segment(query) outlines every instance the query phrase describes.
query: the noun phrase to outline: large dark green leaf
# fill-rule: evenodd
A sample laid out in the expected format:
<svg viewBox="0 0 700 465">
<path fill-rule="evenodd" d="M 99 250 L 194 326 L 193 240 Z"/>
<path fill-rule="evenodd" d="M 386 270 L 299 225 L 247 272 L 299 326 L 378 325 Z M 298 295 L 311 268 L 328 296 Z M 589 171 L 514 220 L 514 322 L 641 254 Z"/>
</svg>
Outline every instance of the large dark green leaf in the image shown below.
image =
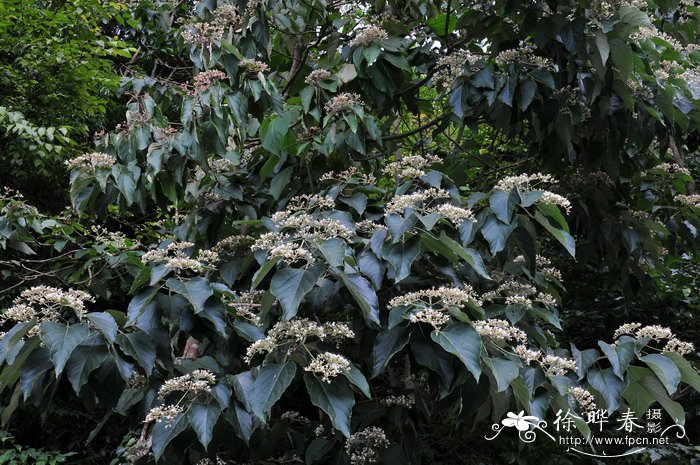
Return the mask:
<svg viewBox="0 0 700 465">
<path fill-rule="evenodd" d="M 207 404 L 195 403 L 188 408 L 188 418 L 189 422 L 196 434 L 198 439 L 206 450 L 212 438 L 213 433 L 213 429 L 221 413 L 221 406 L 217 403 L 211 403 Z"/>
<path fill-rule="evenodd" d="M 650 354 L 640 358 L 657 376 L 670 395 L 675 394 L 681 379 L 681 373 L 673 361 L 661 354 Z"/>
<path fill-rule="evenodd" d="M 399 326 L 386 330 L 382 330 L 378 333 L 374 343 L 372 354 L 373 366 L 371 377 L 374 378 L 383 372 L 392 356 L 404 348 L 409 341 L 409 333 Z"/>
<path fill-rule="evenodd" d="M 127 355 L 135 359 L 138 364 L 142 367 L 148 376 L 150 376 L 154 367 L 156 360 L 156 348 L 148 334 L 142 331 L 138 330 L 134 332 L 119 335 L 116 340 L 121 350 Z"/>
<path fill-rule="evenodd" d="M 464 324 L 454 323 L 439 331 L 435 329 L 431 334 L 431 338 L 445 350 L 450 353 L 457 356 L 478 381 L 481 373 L 481 360 L 480 362 L 482 343 L 479 334 L 470 326 Z"/>
<path fill-rule="evenodd" d="M 82 388 L 88 380 L 89 375 L 103 363 L 109 356 L 108 350 L 103 341 L 95 340 L 95 344 L 81 344 L 74 350 L 65 367 L 68 380 L 71 384 L 75 392 L 79 394 Z"/>
<path fill-rule="evenodd" d="M 282 307 L 284 320 L 288 320 L 292 318 L 297 314 L 300 303 L 304 297 L 314 286 L 321 275 L 323 267 L 317 266 L 313 266 L 307 269 L 285 268 L 277 271 L 273 277 L 270 284 L 270 291 L 279 301 Z"/>
<path fill-rule="evenodd" d="M 177 415 L 171 422 L 161 421 L 155 423 L 152 432 L 152 451 L 157 462 L 160 459 L 169 443 L 188 427 L 187 415 L 184 413 Z"/>
<path fill-rule="evenodd" d="M 174 292 L 183 296 L 190 302 L 195 312 L 198 313 L 203 310 L 205 301 L 214 294 L 211 285 L 207 279 L 199 277 L 183 281 L 177 279 L 171 278 L 166 281 L 167 287 Z"/>
<path fill-rule="evenodd" d="M 51 321 L 42 323 L 41 328 L 41 338 L 50 351 L 51 360 L 53 361 L 55 372 L 57 377 L 61 374 L 71 354 L 75 348 L 89 336 L 89 327 L 85 324 L 77 324 L 69 326 Z"/>
<path fill-rule="evenodd" d="M 307 373 L 304 378 L 311 402 L 315 405 L 320 408 L 329 416 L 334 427 L 338 430 L 346 437 L 350 437 L 350 419 L 353 406 L 355 401 L 353 392 L 345 378 L 334 378 L 331 383 L 327 383 L 320 380 L 311 374 Z"/>
<path fill-rule="evenodd" d="M 592 387 L 598 391 L 602 395 L 606 402 L 606 407 L 610 413 L 618 409 L 621 395 L 626 386 L 624 382 L 617 377 L 612 369 L 609 368 L 602 370 L 594 368 L 589 370 L 587 378 Z"/>
<path fill-rule="evenodd" d="M 284 364 L 275 364 L 267 365 L 261 368 L 253 383 L 251 395 L 249 400 L 253 413 L 258 417 L 263 420 L 267 417 L 267 413 L 272 406 L 279 400 L 284 392 L 290 385 L 296 373 L 296 364 L 291 362 Z"/>
</svg>

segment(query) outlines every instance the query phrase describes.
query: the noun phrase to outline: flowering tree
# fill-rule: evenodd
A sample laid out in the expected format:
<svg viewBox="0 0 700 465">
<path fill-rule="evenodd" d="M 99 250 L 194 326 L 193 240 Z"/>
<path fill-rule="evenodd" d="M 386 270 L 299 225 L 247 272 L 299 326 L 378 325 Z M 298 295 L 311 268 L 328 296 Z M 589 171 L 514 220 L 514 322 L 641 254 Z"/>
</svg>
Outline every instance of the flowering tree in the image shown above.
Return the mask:
<svg viewBox="0 0 700 465">
<path fill-rule="evenodd" d="M 134 75 L 124 81 L 129 101 L 124 124 L 95 138 L 96 151 L 68 161 L 73 212 L 48 219 L 9 190 L 1 200 L 0 244 L 24 254 L 53 248 L 48 284 L 16 282 L 16 299 L 0 315 L 6 332 L 0 341 L 0 388 L 14 392 L 2 419 L 7 421 L 21 401 L 46 406 L 66 380 L 99 421 L 94 434 L 116 413 L 139 429 L 128 460 L 163 463 L 227 463 L 228 459 L 278 464 L 297 455 L 309 463 L 419 463 L 416 438 L 436 416 L 446 415 L 450 424 L 489 423 L 511 410 L 542 418 L 564 409 L 578 412 L 577 431 L 590 435 L 584 414 L 597 408 L 644 410 L 656 402 L 680 425 L 686 417 L 677 395 L 684 385 L 700 391 L 700 377 L 684 356 L 696 350 L 666 327 L 627 323 L 593 348 L 578 349 L 561 330 L 563 279 L 554 262 L 565 258 L 605 266 L 629 296 L 650 279 L 650 268 L 665 272 L 666 260 L 695 249 L 700 204 L 686 160 L 697 142 L 699 75 L 695 7 L 686 3 L 637 4 L 598 2 L 511 3 L 262 1 L 228 3 L 205 0 L 194 5 L 144 1 L 134 10 L 144 29 L 143 48 L 173 48 L 190 67 L 155 76 Z M 523 149 L 508 162 L 463 146 L 481 126 L 513 140 Z M 86 214 L 124 227 L 119 231 L 89 224 Z M 38 270 L 45 261 L 27 259 L 25 269 Z"/>
</svg>

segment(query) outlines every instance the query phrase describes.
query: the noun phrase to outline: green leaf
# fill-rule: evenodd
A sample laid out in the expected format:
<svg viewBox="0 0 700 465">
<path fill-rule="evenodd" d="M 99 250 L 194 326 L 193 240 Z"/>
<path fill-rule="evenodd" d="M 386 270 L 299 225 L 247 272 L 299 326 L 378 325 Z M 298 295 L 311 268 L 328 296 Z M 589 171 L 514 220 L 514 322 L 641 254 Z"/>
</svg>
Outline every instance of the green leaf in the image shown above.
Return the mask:
<svg viewBox="0 0 700 465">
<path fill-rule="evenodd" d="M 271 281 L 270 286 L 270 291 L 279 301 L 282 307 L 284 320 L 289 320 L 297 314 L 299 305 L 306 294 L 314 287 L 322 272 L 323 267 L 317 266 L 313 266 L 307 269 L 284 268 L 276 272 Z"/>
<path fill-rule="evenodd" d="M 90 333 L 89 328 L 86 324 L 77 324 L 69 326 L 59 323 L 48 321 L 41 324 L 41 339 L 49 349 L 51 359 L 54 364 L 55 373 L 57 378 L 61 374 L 71 354 L 76 347 L 88 337 Z"/>
<path fill-rule="evenodd" d="M 685 413 L 683 407 L 678 403 L 670 399 L 666 392 L 665 387 L 655 377 L 649 376 L 645 376 L 641 378 L 640 383 L 649 393 L 663 407 L 676 423 L 683 425 L 685 424 Z"/>
<path fill-rule="evenodd" d="M 404 328 L 397 326 L 391 329 L 380 331 L 375 339 L 372 353 L 373 367 L 371 377 L 372 379 L 382 373 L 390 360 L 393 356 L 404 348 L 409 343 L 409 332 L 404 332 Z"/>
<path fill-rule="evenodd" d="M 588 349 L 581 351 L 572 343 L 571 346 L 571 351 L 574 358 L 576 362 L 577 368 L 578 380 L 582 380 L 585 376 L 588 369 L 591 365 L 597 361 L 600 355 L 598 351 L 594 349 Z"/>
<path fill-rule="evenodd" d="M 274 268 L 277 263 L 282 257 L 277 256 L 273 257 L 264 263 L 262 267 L 254 274 L 252 284 L 252 289 L 256 289 L 268 273 Z"/>
<path fill-rule="evenodd" d="M 685 359 L 678 353 L 671 352 L 664 355 L 673 361 L 676 365 L 680 372 L 682 381 L 692 387 L 696 392 L 700 392 L 700 376 L 695 368 Z"/>
<path fill-rule="evenodd" d="M 441 331 L 435 330 L 431 333 L 431 338 L 445 350 L 450 353 L 457 356 L 478 381 L 481 373 L 480 357 L 482 345 L 481 338 L 474 328 L 468 325 L 455 323 L 448 326 Z"/>
<path fill-rule="evenodd" d="M 626 386 L 624 382 L 617 377 L 611 368 L 603 370 L 594 368 L 588 371 L 587 379 L 590 385 L 602 395 L 606 402 L 606 406 L 609 412 L 615 411 L 619 406 L 620 397 Z"/>
<path fill-rule="evenodd" d="M 445 235 L 444 230 L 440 237 L 440 241 L 448 247 L 461 258 L 465 260 L 478 274 L 487 279 L 491 280 L 491 278 L 486 270 L 482 257 L 478 252 L 470 248 L 465 248 L 460 244 Z"/>
<path fill-rule="evenodd" d="M 641 359 L 657 376 L 670 395 L 676 392 L 681 379 L 681 373 L 673 361 L 661 354 L 651 354 L 639 358 Z"/>
<path fill-rule="evenodd" d="M 140 330 L 131 333 L 118 335 L 116 340 L 121 350 L 127 355 L 135 359 L 139 365 L 143 368 L 147 375 L 150 376 L 156 361 L 156 349 L 148 334 Z"/>
<path fill-rule="evenodd" d="M 517 221 L 510 224 L 505 223 L 497 219 L 495 215 L 489 215 L 481 228 L 481 233 L 488 242 L 490 247 L 491 253 L 495 254 L 501 251 L 505 248 L 508 238 L 513 230 L 517 227 Z"/>
<path fill-rule="evenodd" d="M 281 149 L 284 138 L 290 128 L 290 115 L 286 113 L 280 116 L 272 115 L 265 119 L 260 128 L 260 135 L 263 147 L 274 154 L 279 154 Z"/>
<path fill-rule="evenodd" d="M 86 315 L 87 319 L 102 333 L 107 341 L 111 343 L 114 343 L 118 331 L 118 327 L 116 322 L 110 314 L 102 312 L 93 312 Z"/>
<path fill-rule="evenodd" d="M 574 239 L 569 233 L 562 229 L 559 229 L 552 225 L 548 219 L 538 210 L 535 213 L 535 218 L 548 232 L 564 246 L 571 256 L 575 258 L 576 249 Z"/>
<path fill-rule="evenodd" d="M 154 425 L 152 435 L 152 445 L 151 449 L 154 455 L 155 460 L 158 461 L 162 456 L 167 446 L 170 442 L 187 428 L 188 422 L 186 416 L 186 414 L 182 413 L 173 418 L 171 422 L 159 421 Z"/>
<path fill-rule="evenodd" d="M 622 396 L 626 401 L 632 411 L 638 414 L 646 411 L 655 400 L 653 396 L 639 383 L 635 379 L 630 379 L 628 386 L 622 394 Z"/>
<path fill-rule="evenodd" d="M 411 274 L 411 267 L 413 262 L 418 256 L 420 252 L 420 237 L 414 236 L 406 241 L 387 245 L 382 252 L 384 258 L 388 263 L 394 274 L 394 279 L 395 283 L 400 282 Z"/>
<path fill-rule="evenodd" d="M 345 378 L 334 378 L 330 384 L 319 380 L 312 374 L 308 373 L 304 375 L 304 379 L 311 402 L 316 406 L 322 409 L 329 417 L 334 427 L 342 433 L 346 438 L 350 436 L 350 419 L 355 401 L 353 392 Z"/>
<path fill-rule="evenodd" d="M 621 80 L 625 82 L 629 79 L 634 69 L 634 61 L 632 49 L 628 43 L 620 39 L 615 39 L 609 42 L 610 48 L 610 54 L 613 64 L 614 69 L 616 70 Z"/>
<path fill-rule="evenodd" d="M 359 389 L 367 398 L 371 398 L 370 388 L 366 378 L 362 372 L 355 366 L 356 365 L 351 362 L 349 371 L 345 372 L 344 374 L 348 381 Z"/>
<path fill-rule="evenodd" d="M 267 413 L 272 406 L 278 401 L 294 379 L 296 372 L 296 364 L 292 362 L 284 364 L 271 364 L 262 367 L 256 377 L 252 387 L 252 394 L 249 400 L 253 414 L 264 421 L 267 417 Z"/>
<path fill-rule="evenodd" d="M 448 21 L 448 15 L 445 13 L 443 13 L 427 20 L 426 25 L 431 28 L 436 35 L 440 36 L 444 36 L 453 32 L 454 32 L 457 23 L 457 19 L 455 14 L 449 15 L 449 24 Z"/>
<path fill-rule="evenodd" d="M 511 360 L 500 358 L 487 358 L 486 362 L 495 378 L 497 383 L 497 388 L 496 392 L 501 392 L 507 389 L 512 381 L 519 376 L 519 369 L 518 364 Z"/>
<path fill-rule="evenodd" d="M 368 324 L 373 323 L 378 325 L 380 321 L 379 318 L 379 307 L 377 295 L 371 283 L 366 279 L 357 273 L 346 274 L 341 271 L 338 275 L 349 291 L 354 299 L 360 307 L 363 313 L 365 319 Z"/>
<path fill-rule="evenodd" d="M 198 439 L 206 451 L 212 438 L 213 433 L 213 429 L 221 413 L 221 406 L 217 403 L 213 402 L 208 404 L 202 404 L 196 403 L 190 406 L 188 410 L 188 418 L 189 422 L 196 434 Z"/>
<path fill-rule="evenodd" d="M 183 281 L 173 278 L 168 279 L 166 282 L 167 287 L 174 292 L 183 296 L 191 303 L 195 313 L 201 312 L 204 308 L 205 301 L 214 293 L 208 280 L 201 277 L 199 277 Z"/>
<path fill-rule="evenodd" d="M 82 388 L 88 380 L 90 373 L 96 369 L 108 358 L 109 354 L 107 347 L 103 344 L 84 344 L 78 346 L 73 352 L 67 363 L 65 368 L 68 379 L 76 393 L 79 394 Z"/>
<path fill-rule="evenodd" d="M 288 185 L 294 168 L 290 166 L 276 174 L 270 183 L 269 193 L 272 195 L 275 200 L 278 200 L 280 197 L 284 188 Z"/>
<path fill-rule="evenodd" d="M 620 379 L 624 379 L 624 374 L 631 361 L 635 358 L 635 346 L 633 342 L 619 342 L 616 347 L 614 347 L 600 340 L 598 344 L 601 348 L 603 352 L 607 357 L 611 364 L 615 373 Z"/>
</svg>

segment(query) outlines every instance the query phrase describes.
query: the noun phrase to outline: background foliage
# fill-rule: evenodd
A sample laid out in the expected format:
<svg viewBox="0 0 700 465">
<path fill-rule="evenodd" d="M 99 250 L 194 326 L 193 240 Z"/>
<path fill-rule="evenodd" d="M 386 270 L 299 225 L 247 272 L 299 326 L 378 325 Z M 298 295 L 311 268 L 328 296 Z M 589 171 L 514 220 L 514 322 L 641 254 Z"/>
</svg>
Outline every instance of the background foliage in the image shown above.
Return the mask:
<svg viewBox="0 0 700 465">
<path fill-rule="evenodd" d="M 561 449 L 524 448 L 514 439 L 484 446 L 483 435 L 510 410 L 549 418 L 560 409 L 585 410 L 570 388 L 586 388 L 600 408 L 641 411 L 654 404 L 685 426 L 692 438 L 681 446 L 651 451 L 643 460 L 686 464 L 697 452 L 698 371 L 693 367 L 694 349 L 671 351 L 663 327 L 614 335 L 615 328 L 629 322 L 667 327 L 682 341 L 697 341 L 697 229 L 700 224 L 696 187 L 700 83 L 697 6 L 692 2 L 454 2 L 400 1 L 356 2 L 298 1 L 101 3 L 93 0 L 30 4 L 17 0 L 0 5 L 0 118 L 6 191 L 0 199 L 2 338 L 0 342 L 2 422 L 20 444 L 78 453 L 53 459 L 81 463 L 197 463 L 208 458 L 229 463 L 360 463 L 363 455 L 383 463 L 562 462 Z M 165 405 L 175 405 L 170 420 L 152 421 Z M 540 352 L 529 359 L 518 346 Z"/>
</svg>

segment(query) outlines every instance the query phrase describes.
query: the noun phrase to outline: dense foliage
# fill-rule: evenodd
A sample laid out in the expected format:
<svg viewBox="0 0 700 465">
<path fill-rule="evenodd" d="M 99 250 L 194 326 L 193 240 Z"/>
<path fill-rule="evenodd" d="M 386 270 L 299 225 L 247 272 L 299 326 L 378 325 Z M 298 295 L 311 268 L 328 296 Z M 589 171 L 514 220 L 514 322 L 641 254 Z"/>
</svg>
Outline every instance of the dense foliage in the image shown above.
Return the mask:
<svg viewBox="0 0 700 465">
<path fill-rule="evenodd" d="M 93 147 L 65 160 L 70 176 L 70 210 L 50 216 L 9 188 L 0 199 L 0 245 L 3 255 L 0 357 L 3 424 L 68 403 L 87 414 L 92 442 L 109 433 L 114 453 L 98 463 L 455 463 L 461 451 L 448 443 L 475 434 L 485 461 L 512 462 L 538 453 L 513 443 L 487 451 L 481 437 L 510 411 L 546 418 L 570 409 L 582 415 L 598 406 L 610 412 L 644 411 L 654 404 L 680 425 L 694 421 L 700 377 L 693 365 L 695 329 L 682 322 L 697 320 L 697 259 L 700 201 L 694 181 L 700 114 L 698 8 L 691 2 L 429 2 L 425 1 L 329 2 L 324 0 L 223 2 L 208 0 L 195 3 L 144 1 L 112 6 L 121 15 L 115 24 L 102 16 L 101 28 L 114 36 L 111 63 L 84 47 L 88 64 L 64 69 L 75 81 L 53 76 L 49 84 L 74 90 L 80 82 L 105 84 L 100 75 L 121 69 L 126 121 L 95 135 Z M 38 141 L 49 133 L 68 145 L 69 134 L 49 101 L 30 113 L 31 83 L 9 77 L 18 88 L 0 111 L 0 123 L 17 133 L 23 162 L 45 157 Z M 592 315 L 606 314 L 607 307 L 567 317 L 569 283 L 599 294 L 610 293 L 630 305 L 666 298 L 679 308 L 677 314 L 625 314 L 625 324 L 588 331 L 586 346 L 573 342 Z M 82 94 L 66 121 L 86 129 L 102 119 L 105 103 L 93 87 L 80 87 Z M 655 452 L 682 461 L 698 451 L 693 444 Z M 582 436 L 592 433 L 581 417 L 574 424 Z M 56 55 L 28 61 L 50 65 Z M 125 51 L 132 56 L 125 65 L 116 58 Z M 52 20 L 83 24 L 57 14 Z"/>
</svg>

